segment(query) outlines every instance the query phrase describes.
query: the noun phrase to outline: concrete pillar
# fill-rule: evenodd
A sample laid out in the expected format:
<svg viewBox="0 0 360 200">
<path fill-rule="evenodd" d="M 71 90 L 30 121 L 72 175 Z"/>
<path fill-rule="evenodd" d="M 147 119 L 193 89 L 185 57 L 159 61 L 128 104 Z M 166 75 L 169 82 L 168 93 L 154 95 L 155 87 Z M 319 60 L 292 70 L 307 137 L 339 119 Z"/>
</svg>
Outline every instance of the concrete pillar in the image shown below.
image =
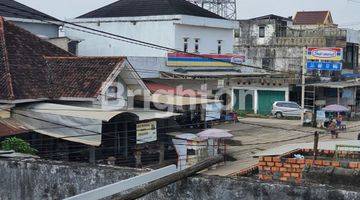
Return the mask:
<svg viewBox="0 0 360 200">
<path fill-rule="evenodd" d="M 258 90 L 254 90 L 253 106 L 253 107 L 255 115 L 256 114 L 258 113 Z"/>
<path fill-rule="evenodd" d="M 289 101 L 289 89 L 288 87 L 285 91 L 285 101 Z"/>
<path fill-rule="evenodd" d="M 89 163 L 93 165 L 95 165 L 96 158 L 95 151 L 95 147 L 91 146 L 93 147 L 90 147 L 89 152 Z"/>
</svg>

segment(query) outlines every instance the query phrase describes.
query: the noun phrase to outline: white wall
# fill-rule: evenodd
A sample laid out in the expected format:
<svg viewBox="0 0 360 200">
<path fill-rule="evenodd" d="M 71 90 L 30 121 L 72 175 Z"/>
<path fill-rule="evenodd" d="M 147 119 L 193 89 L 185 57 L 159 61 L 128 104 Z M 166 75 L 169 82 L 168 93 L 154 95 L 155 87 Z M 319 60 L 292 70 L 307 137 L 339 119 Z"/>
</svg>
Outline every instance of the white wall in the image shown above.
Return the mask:
<svg viewBox="0 0 360 200">
<path fill-rule="evenodd" d="M 168 16 L 127 17 L 119 18 L 76 19 L 70 21 L 81 25 L 127 37 L 176 49 L 183 50 L 183 37 L 189 37 L 189 47 L 190 52 L 194 52 L 194 38 L 200 38 L 200 53 L 217 53 L 217 40 L 223 40 L 222 48 L 224 53 L 233 53 L 233 48 L 234 42 L 232 29 L 236 27 L 237 23 L 227 20 L 206 18 L 181 15 L 170 15 Z M 112 39 L 94 35 L 65 27 L 64 29 L 66 37 L 77 38 L 83 40 L 79 45 L 79 55 L 88 56 L 137 56 L 160 57 L 166 57 L 167 51 L 153 49 Z"/>
<path fill-rule="evenodd" d="M 177 50 L 183 50 L 184 38 L 189 38 L 188 43 L 188 52 L 195 52 L 195 38 L 200 39 L 199 44 L 199 53 L 210 53 L 217 54 L 218 44 L 218 40 L 222 40 L 222 54 L 227 53 L 233 53 L 233 47 L 234 43 L 233 30 L 229 29 L 218 28 L 198 26 L 184 25 L 180 24 L 176 24 L 175 33 L 175 45 Z"/>
<path fill-rule="evenodd" d="M 174 47 L 174 26 L 172 21 L 151 22 L 147 21 L 148 22 L 138 22 L 134 23 L 130 22 L 107 22 L 99 23 L 95 22 L 83 24 L 81 22 L 81 25 L 123 36 L 129 37 L 148 42 L 170 47 Z M 86 56 L 145 56 L 143 55 L 152 56 L 157 56 L 162 57 L 166 55 L 166 52 L 125 42 L 86 33 L 70 29 L 65 27 L 65 36 L 77 38 L 84 40 L 79 44 L 78 51 L 79 55 Z"/>
</svg>

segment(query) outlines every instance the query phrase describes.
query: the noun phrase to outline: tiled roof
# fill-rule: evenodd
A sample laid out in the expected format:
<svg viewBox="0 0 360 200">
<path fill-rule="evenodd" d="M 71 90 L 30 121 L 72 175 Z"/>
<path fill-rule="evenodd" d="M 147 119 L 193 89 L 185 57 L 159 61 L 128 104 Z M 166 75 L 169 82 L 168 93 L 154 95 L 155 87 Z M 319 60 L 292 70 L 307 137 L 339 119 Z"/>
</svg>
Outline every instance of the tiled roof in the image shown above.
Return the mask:
<svg viewBox="0 0 360 200">
<path fill-rule="evenodd" d="M 6 21 L 2 18 L 0 18 L 0 99 L 5 100 L 28 99 L 34 99 L 48 97 L 49 95 L 49 91 L 47 87 L 49 80 L 49 72 L 45 60 L 43 56 L 72 56 L 71 54 L 62 49 L 43 40 L 31 33 L 11 23 Z"/>
<path fill-rule="evenodd" d="M 330 12 L 328 11 L 303 11 L 301 12 L 297 12 L 294 18 L 293 23 L 295 25 L 319 25 L 324 24 L 328 16 L 331 17 Z"/>
<path fill-rule="evenodd" d="M 79 18 L 95 18 L 118 17 L 124 17 L 145 16 L 168 15 L 177 15 L 177 14 L 203 17 L 212 18 L 225 19 L 218 15 L 200 7 L 187 1 L 183 0 L 120 0 L 111 4 L 88 13 L 78 17 Z"/>
<path fill-rule="evenodd" d="M 47 62 L 49 66 L 53 76 L 52 80 L 53 82 L 49 84 L 53 91 L 56 91 L 56 94 L 53 94 L 53 98 L 64 97 L 89 98 L 93 98 L 98 96 L 102 85 L 104 83 L 114 70 L 115 68 L 123 63 L 125 59 L 124 57 L 75 57 L 71 58 L 67 57 L 46 57 Z"/>
<path fill-rule="evenodd" d="M 7 17 L 22 18 L 26 18 L 22 16 L 29 16 L 31 12 L 32 13 L 35 15 L 31 17 L 38 17 L 43 16 L 50 19 L 57 20 L 56 18 L 50 16 L 39 11 L 29 7 L 16 1 L 12 0 L 1 0 L 0 3 L 8 6 L 10 7 L 8 7 L 1 5 L 0 6 L 0 16 Z M 41 16 L 36 16 L 36 15 L 40 15 Z"/>
<path fill-rule="evenodd" d="M 76 57 L 71 54 L 52 44 L 43 40 L 29 32 L 9 22 L 5 21 L 0 16 L 0 101 L 31 101 L 39 99 L 55 99 L 60 97 L 81 98 L 95 98 L 99 91 L 103 83 L 115 69 L 115 67 L 123 63 L 125 57 Z"/>
</svg>

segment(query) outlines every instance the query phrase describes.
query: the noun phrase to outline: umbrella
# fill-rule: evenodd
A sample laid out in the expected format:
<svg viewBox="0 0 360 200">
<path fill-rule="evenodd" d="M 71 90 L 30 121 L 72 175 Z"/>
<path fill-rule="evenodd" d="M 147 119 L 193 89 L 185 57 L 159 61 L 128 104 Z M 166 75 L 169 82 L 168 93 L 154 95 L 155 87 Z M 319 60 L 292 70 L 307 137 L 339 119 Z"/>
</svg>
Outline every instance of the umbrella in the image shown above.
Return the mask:
<svg viewBox="0 0 360 200">
<path fill-rule="evenodd" d="M 323 108 L 322 110 L 329 112 L 347 112 L 350 110 L 344 106 L 335 104 L 331 105 L 329 105 Z"/>
<path fill-rule="evenodd" d="M 228 138 L 232 138 L 233 136 L 233 135 L 229 133 L 229 130 L 219 129 L 207 129 L 197 134 L 197 136 L 198 136 L 203 139 L 217 139 Z"/>
<path fill-rule="evenodd" d="M 195 141 L 201 141 L 201 140 L 197 135 L 189 133 L 185 133 L 183 134 L 177 135 L 176 138 L 181 139 Z"/>
</svg>

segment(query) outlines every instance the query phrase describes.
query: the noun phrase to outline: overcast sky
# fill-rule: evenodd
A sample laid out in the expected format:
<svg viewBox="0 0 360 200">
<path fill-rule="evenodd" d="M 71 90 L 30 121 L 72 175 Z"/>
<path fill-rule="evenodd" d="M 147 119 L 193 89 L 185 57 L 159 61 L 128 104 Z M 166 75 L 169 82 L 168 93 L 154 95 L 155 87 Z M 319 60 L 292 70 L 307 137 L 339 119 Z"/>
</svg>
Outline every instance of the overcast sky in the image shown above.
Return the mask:
<svg viewBox="0 0 360 200">
<path fill-rule="evenodd" d="M 238 0 L 238 19 L 244 19 L 269 14 L 274 14 L 284 16 L 286 17 L 294 15 L 295 12 L 300 10 L 329 10 L 332 12 L 335 23 L 336 23 L 343 27 L 348 27 L 360 29 L 360 0 Z M 80 15 L 92 10 L 116 1 L 117 0 L 16 0 L 21 3 L 22 3 L 53 16 L 61 19 L 72 18 Z"/>
</svg>

